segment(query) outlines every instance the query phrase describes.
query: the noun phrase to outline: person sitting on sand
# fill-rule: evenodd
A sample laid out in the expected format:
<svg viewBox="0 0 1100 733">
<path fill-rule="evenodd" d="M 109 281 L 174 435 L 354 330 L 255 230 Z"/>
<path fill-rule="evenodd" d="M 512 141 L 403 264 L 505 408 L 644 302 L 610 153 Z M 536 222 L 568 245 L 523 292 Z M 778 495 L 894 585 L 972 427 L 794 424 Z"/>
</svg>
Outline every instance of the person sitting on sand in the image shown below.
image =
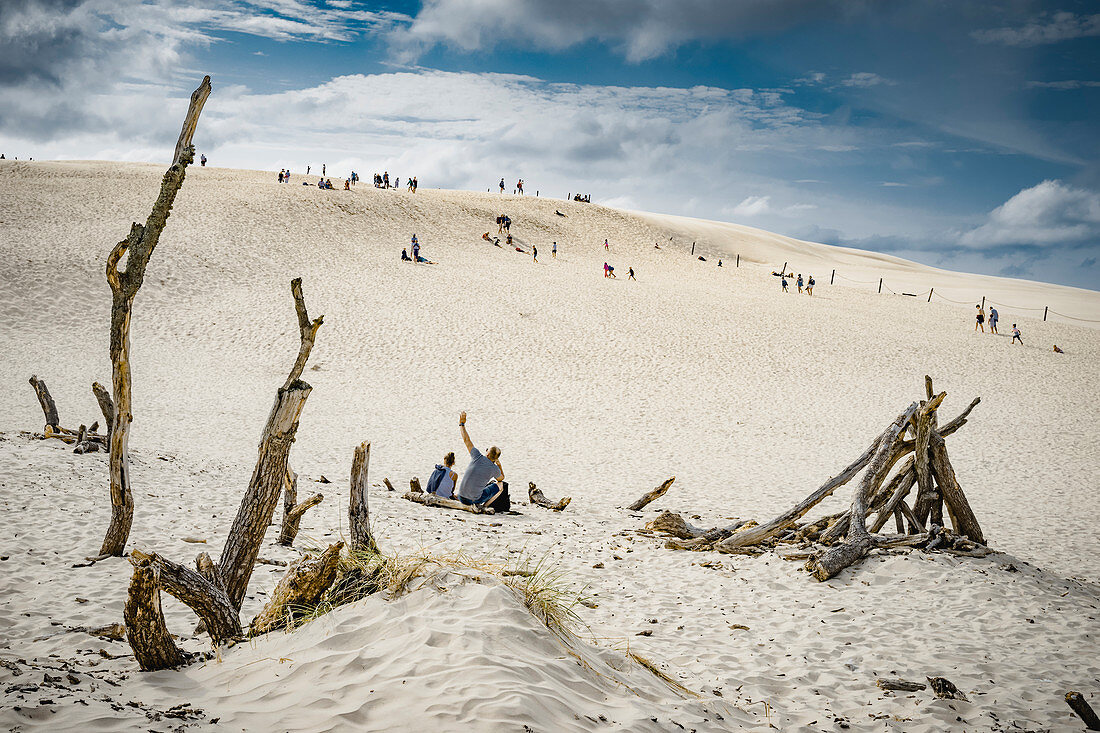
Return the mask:
<svg viewBox="0 0 1100 733">
<path fill-rule="evenodd" d="M 1012 340 L 1009 344 L 1014 344 L 1017 340 L 1023 346 L 1022 338 L 1020 332 L 1015 322 L 1012 327 Z"/>
<path fill-rule="evenodd" d="M 460 434 L 471 458 L 470 462 L 460 480 L 456 492 L 458 500 L 467 505 L 483 506 L 492 503 L 504 490 L 504 473 L 499 460 L 502 450 L 492 445 L 484 455 L 474 446 L 465 427 L 467 415 L 463 410 L 459 417 Z"/>
<path fill-rule="evenodd" d="M 1055 344 L 1053 348 L 1054 353 L 1064 354 L 1064 351 L 1061 349 Z"/>
<path fill-rule="evenodd" d="M 980 328 L 983 333 L 985 332 L 984 324 L 985 320 L 985 314 L 983 309 L 981 305 L 976 305 L 977 312 L 975 326 L 975 332 Z"/>
<path fill-rule="evenodd" d="M 513 244 L 513 239 L 511 234 L 510 233 L 506 235 L 506 244 L 510 246 L 514 245 Z"/>
<path fill-rule="evenodd" d="M 455 455 L 452 451 L 445 455 L 442 465 L 437 463 L 429 479 L 426 489 L 428 493 L 432 493 L 444 498 L 452 499 L 458 476 L 453 467 L 455 463 Z"/>
<path fill-rule="evenodd" d="M 412 262 L 413 260 L 408 255 L 406 249 L 402 249 L 401 256 L 401 260 L 404 261 Z"/>
<path fill-rule="evenodd" d="M 806 292 L 807 295 L 812 296 L 812 291 L 815 284 L 815 281 L 811 273 L 807 281 Z"/>
</svg>

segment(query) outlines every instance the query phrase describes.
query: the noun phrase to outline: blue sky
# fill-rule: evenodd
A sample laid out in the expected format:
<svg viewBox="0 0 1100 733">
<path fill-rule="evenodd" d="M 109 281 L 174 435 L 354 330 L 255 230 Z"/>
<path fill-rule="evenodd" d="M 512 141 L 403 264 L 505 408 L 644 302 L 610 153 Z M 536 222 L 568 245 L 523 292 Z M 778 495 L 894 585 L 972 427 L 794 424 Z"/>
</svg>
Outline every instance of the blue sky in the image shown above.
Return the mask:
<svg viewBox="0 0 1100 733">
<path fill-rule="evenodd" d="M 328 0 L 5 0 L 0 9 L 0 153 L 23 158 L 94 158 L 165 161 L 188 95 L 205 72 L 215 83 L 196 141 L 215 165 L 300 171 L 325 161 L 331 173 L 388 171 L 430 187 L 485 189 L 503 176 L 555 197 L 582 190 L 611 205 L 732 221 L 807 239 L 883 251 L 942 267 L 1098 288 L 1100 270 L 1100 7 L 1094 2 L 891 2 L 816 0 L 556 0 L 438 0 L 386 3 Z"/>
</svg>

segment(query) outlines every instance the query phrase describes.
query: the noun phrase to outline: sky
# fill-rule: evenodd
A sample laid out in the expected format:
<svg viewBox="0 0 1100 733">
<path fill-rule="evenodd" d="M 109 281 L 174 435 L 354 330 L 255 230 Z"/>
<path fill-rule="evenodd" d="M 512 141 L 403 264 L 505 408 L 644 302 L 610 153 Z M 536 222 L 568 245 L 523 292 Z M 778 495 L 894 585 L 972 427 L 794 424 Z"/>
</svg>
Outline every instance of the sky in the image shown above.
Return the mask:
<svg viewBox="0 0 1100 733">
<path fill-rule="evenodd" d="M 942 268 L 1100 288 L 1100 2 L 1016 0 L 436 0 L 370 3 L 356 0 L 1 0 L 0 5 L 0 152 L 10 158 L 169 161 L 190 93 L 207 73 L 215 85 L 194 140 L 211 165 L 301 172 L 325 162 L 330 177 L 386 171 L 429 187 L 481 190 L 522 178 L 528 191 L 559 198 L 579 191 L 606 205 L 734 222 L 813 241 L 881 251 Z"/>
</svg>

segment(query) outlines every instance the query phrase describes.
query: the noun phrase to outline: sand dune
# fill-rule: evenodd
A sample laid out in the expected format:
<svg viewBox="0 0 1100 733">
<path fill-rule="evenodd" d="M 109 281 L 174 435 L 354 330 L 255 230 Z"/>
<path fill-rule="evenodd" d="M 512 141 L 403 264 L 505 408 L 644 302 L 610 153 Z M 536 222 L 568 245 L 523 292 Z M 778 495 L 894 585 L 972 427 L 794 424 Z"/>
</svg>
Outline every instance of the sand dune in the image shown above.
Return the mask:
<svg viewBox="0 0 1100 733">
<path fill-rule="evenodd" d="M 260 428 L 298 344 L 287 281 L 301 275 L 311 312 L 326 315 L 306 378 L 313 386 L 292 458 L 305 483 L 326 475 L 326 502 L 306 516 L 300 546 L 337 537 L 346 521 L 343 492 L 354 444 L 372 441 L 371 480 L 425 478 L 445 451 L 461 449 L 456 414 L 466 408 L 474 442 L 499 444 L 509 482 L 575 498 L 562 515 L 531 507 L 507 521 L 429 510 L 380 491 L 371 497 L 380 542 L 398 551 L 460 549 L 500 560 L 525 552 L 558 563 L 599 602 L 582 613 L 604 650 L 577 647 L 591 666 L 623 664 L 608 648 L 631 645 L 704 697 L 686 700 L 640 669 L 616 669 L 640 695 L 587 671 L 535 626 L 498 586 L 445 576 L 443 594 L 426 588 L 395 602 L 370 598 L 294 635 L 276 635 L 179 674 L 141 675 L 130 658 L 104 660 L 129 648 L 58 629 L 119 621 L 130 567 L 122 560 L 70 567 L 97 547 L 109 511 L 103 455 L 83 456 L 17 435 L 42 423 L 26 377 L 35 372 L 49 383 L 67 426 L 99 415 L 89 384 L 110 376 L 106 339 L 110 297 L 101 271 L 108 248 L 148 213 L 162 169 L 146 164 L 0 163 L 0 249 L 6 313 L 0 380 L 9 408 L 0 418 L 0 497 L 6 517 L 0 622 L 5 690 L 70 659 L 79 681 L 64 702 L 58 689 L 6 693 L 0 722 L 25 728 L 168 729 L 145 714 L 187 701 L 205 712 L 192 723 L 234 729 L 381 729 L 427 723 L 449 730 L 588 730 L 751 729 L 770 723 L 781 729 L 939 730 L 1074 729 L 1061 695 L 1071 687 L 1098 698 L 1095 621 L 1100 599 L 1095 469 L 1100 451 L 1091 423 L 1100 389 L 1100 332 L 1085 325 L 1002 308 L 1002 331 L 1016 319 L 1026 345 L 973 331 L 973 303 L 981 298 L 1100 320 L 1100 293 L 941 271 L 883 255 L 802 242 L 735 225 L 629 212 L 550 199 L 422 189 L 415 195 L 360 185 L 350 193 L 275 183 L 273 173 L 192 168 L 135 304 L 133 327 L 135 544 L 184 560 L 196 552 L 187 535 L 219 547 L 248 478 Z M 707 527 L 734 516 L 765 518 L 784 509 L 848 463 L 922 388 L 925 373 L 947 392 L 946 416 L 983 397 L 969 424 L 950 440 L 955 466 L 993 547 L 1008 553 L 978 561 L 926 556 L 883 556 L 824 585 L 811 581 L 796 562 L 664 551 L 656 541 L 619 534 L 642 525 L 619 508 L 672 474 L 674 489 L 649 509 L 678 509 Z M 969 693 L 971 703 L 879 692 L 873 679 L 891 673 L 914 678 L 943 674 Z M 826 285 L 832 268 L 854 280 L 884 280 L 896 291 L 941 293 L 966 305 L 876 293 L 872 285 Z M 480 240 L 503 210 L 521 247 L 538 246 L 540 260 Z M 814 298 L 781 293 L 772 272 L 784 263 L 818 280 Z M 265 565 L 254 578 L 245 616 L 261 604 L 279 574 Z M 401 264 L 397 255 L 415 231 L 434 266 Z M 189 612 L 166 601 L 172 631 L 187 634 Z M 604 260 L 616 266 L 617 280 L 600 276 Z M 706 263 L 687 255 L 693 240 Z"/>
</svg>

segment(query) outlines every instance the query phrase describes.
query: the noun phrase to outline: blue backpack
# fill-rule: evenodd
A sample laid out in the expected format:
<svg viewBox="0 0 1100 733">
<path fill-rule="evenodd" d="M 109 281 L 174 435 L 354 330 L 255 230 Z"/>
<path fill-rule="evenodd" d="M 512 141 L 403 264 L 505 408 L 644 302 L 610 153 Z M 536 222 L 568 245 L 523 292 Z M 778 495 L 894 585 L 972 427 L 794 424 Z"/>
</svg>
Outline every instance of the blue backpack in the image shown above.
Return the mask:
<svg viewBox="0 0 1100 733">
<path fill-rule="evenodd" d="M 436 464 L 435 468 L 429 478 L 427 485 L 427 492 L 438 495 L 439 487 L 443 479 L 448 474 L 448 469 L 444 466 L 440 464 Z"/>
</svg>

